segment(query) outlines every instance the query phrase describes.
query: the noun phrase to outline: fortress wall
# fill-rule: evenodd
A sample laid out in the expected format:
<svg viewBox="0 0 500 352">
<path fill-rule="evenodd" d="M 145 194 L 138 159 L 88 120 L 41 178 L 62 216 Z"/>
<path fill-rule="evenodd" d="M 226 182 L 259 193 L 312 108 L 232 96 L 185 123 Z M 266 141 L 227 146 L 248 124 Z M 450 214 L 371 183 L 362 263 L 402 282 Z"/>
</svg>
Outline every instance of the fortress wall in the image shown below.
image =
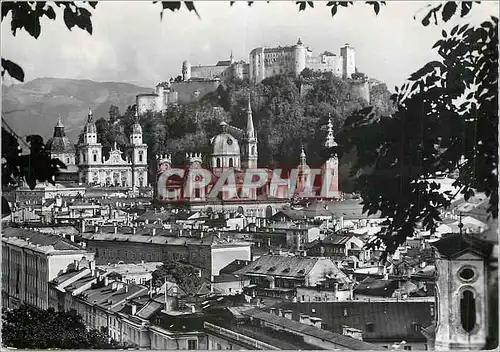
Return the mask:
<svg viewBox="0 0 500 352">
<path fill-rule="evenodd" d="M 138 113 L 141 114 L 145 113 L 148 111 L 157 111 L 157 106 L 156 102 L 158 97 L 155 93 L 150 95 L 138 95 L 136 98 L 136 104 L 138 109 Z"/>
<path fill-rule="evenodd" d="M 209 93 L 216 91 L 221 82 L 212 80 L 210 81 L 192 81 L 178 82 L 172 83 L 171 88 L 173 91 L 177 92 L 178 103 L 182 104 L 194 102 Z"/>
<path fill-rule="evenodd" d="M 369 85 L 367 81 L 356 81 L 350 80 L 349 82 L 352 94 L 365 100 L 369 103 L 370 103 L 370 92 Z"/>
<path fill-rule="evenodd" d="M 230 72 L 230 67 L 228 66 L 192 66 L 191 69 L 191 78 L 193 78 L 214 79 L 218 77 L 222 78 L 227 73 L 223 71 L 225 71 Z"/>
</svg>

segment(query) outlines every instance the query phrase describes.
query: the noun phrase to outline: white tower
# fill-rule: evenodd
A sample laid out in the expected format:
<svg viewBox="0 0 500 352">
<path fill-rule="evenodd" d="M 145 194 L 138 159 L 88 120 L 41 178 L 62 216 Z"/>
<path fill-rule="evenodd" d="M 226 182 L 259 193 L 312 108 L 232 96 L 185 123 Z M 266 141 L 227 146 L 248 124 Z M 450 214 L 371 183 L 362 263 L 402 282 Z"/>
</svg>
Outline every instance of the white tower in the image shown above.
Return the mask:
<svg viewBox="0 0 500 352">
<path fill-rule="evenodd" d="M 339 198 L 338 183 L 338 169 L 339 165 L 337 155 L 331 155 L 325 162 L 322 168 L 323 169 L 322 176 L 322 185 L 321 196 L 325 198 Z M 333 127 L 330 116 L 329 117 L 327 128 L 327 134 L 325 142 L 325 148 L 329 149 L 338 145 L 335 141 L 333 131 Z"/>
<path fill-rule="evenodd" d="M 98 183 L 100 182 L 98 173 L 94 172 L 93 166 L 102 164 L 102 145 L 97 142 L 97 131 L 92 112 L 90 108 L 86 123 L 81 135 L 82 141 L 77 147 L 78 164 L 79 170 L 78 175 L 79 179 L 79 183 L 89 184 L 90 183 Z"/>
<path fill-rule="evenodd" d="M 136 109 L 135 115 L 135 119 L 134 123 L 131 128 L 130 138 L 129 142 L 128 153 L 127 153 L 132 165 L 132 187 L 143 187 L 147 186 L 148 182 L 147 173 L 148 175 L 147 152 L 147 145 L 143 143 L 142 136 L 142 128 L 139 123 L 139 117 Z"/>
<path fill-rule="evenodd" d="M 436 268 L 437 272 L 436 289 L 436 322 L 434 348 L 441 351 L 458 349 L 465 350 L 477 350 L 485 348 L 488 338 L 489 322 L 488 311 L 491 304 L 488 293 L 488 260 L 498 261 L 498 257 L 494 255 L 493 244 L 482 240 L 479 234 L 470 235 L 459 233 L 451 234 L 432 244 L 436 249 Z"/>
<path fill-rule="evenodd" d="M 243 158 L 244 156 L 243 165 L 244 168 L 253 169 L 257 169 L 258 160 L 257 139 L 254 127 L 251 105 L 249 96 L 248 100 L 247 115 L 247 124 L 244 137 L 243 144 Z"/>
</svg>

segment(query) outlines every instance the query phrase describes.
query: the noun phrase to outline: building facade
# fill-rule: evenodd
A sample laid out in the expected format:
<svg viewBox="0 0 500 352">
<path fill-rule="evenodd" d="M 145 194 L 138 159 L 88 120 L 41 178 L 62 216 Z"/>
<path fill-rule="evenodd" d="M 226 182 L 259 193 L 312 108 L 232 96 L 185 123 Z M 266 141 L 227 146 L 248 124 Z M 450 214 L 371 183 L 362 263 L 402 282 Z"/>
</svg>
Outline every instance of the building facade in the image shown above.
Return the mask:
<svg viewBox="0 0 500 352">
<path fill-rule="evenodd" d="M 138 116 L 136 111 L 136 119 L 131 128 L 129 144 L 126 146 L 125 151 L 121 151 L 117 146 L 115 141 L 114 146 L 110 153 L 109 158 L 105 159 L 102 154 L 102 145 L 97 139 L 97 130 L 92 111 L 89 111 L 87 122 L 80 137 L 80 142 L 76 148 L 76 157 L 78 169 L 78 180 L 79 184 L 106 186 L 135 187 L 146 187 L 148 184 L 147 145 L 142 142 L 142 129 L 138 121 Z"/>
<path fill-rule="evenodd" d="M 8 308 L 14 308 L 21 304 L 28 304 L 41 309 L 48 309 L 49 302 L 48 282 L 66 270 L 68 265 L 83 258 L 93 259 L 93 253 L 88 252 L 64 240 L 60 236 L 43 234 L 32 231 L 16 228 L 7 228 L 2 230 L 2 306 Z"/>
</svg>

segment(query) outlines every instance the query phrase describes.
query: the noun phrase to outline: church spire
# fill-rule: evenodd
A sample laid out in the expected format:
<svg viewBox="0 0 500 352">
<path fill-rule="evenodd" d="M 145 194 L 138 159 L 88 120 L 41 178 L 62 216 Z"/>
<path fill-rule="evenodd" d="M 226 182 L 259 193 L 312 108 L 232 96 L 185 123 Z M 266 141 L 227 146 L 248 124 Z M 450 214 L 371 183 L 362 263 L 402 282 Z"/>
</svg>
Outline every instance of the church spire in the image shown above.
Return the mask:
<svg viewBox="0 0 500 352">
<path fill-rule="evenodd" d="M 301 165 L 305 165 L 306 163 L 306 156 L 303 145 L 302 143 L 301 148 L 300 159 L 300 163 Z"/>
<path fill-rule="evenodd" d="M 333 131 L 333 126 L 331 120 L 331 116 L 329 112 L 329 116 L 327 128 L 327 134 L 325 144 L 326 147 L 330 148 L 336 146 L 337 144 L 335 141 Z"/>
<path fill-rule="evenodd" d="M 247 123 L 246 132 L 247 138 L 255 138 L 255 131 L 253 121 L 252 110 L 251 106 L 250 95 L 248 97 L 247 117 Z"/>
<path fill-rule="evenodd" d="M 230 58 L 230 63 L 232 64 L 234 61 L 233 56 L 233 52 L 231 49 Z"/>
</svg>

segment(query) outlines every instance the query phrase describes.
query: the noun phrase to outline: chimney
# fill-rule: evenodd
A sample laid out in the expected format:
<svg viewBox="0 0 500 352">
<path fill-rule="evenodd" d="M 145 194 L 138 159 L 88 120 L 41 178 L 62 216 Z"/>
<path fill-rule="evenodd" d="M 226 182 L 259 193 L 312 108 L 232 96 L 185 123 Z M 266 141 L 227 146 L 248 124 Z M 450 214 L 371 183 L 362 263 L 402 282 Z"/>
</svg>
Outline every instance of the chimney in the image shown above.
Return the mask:
<svg viewBox="0 0 500 352">
<path fill-rule="evenodd" d="M 132 304 L 131 307 L 131 314 L 134 315 L 136 314 L 137 306 L 134 304 Z"/>
<path fill-rule="evenodd" d="M 98 233 L 99 231 L 99 226 L 97 225 L 95 225 L 95 233 Z"/>
<path fill-rule="evenodd" d="M 284 317 L 288 319 L 292 320 L 292 316 L 293 312 L 292 310 L 285 310 L 284 313 Z"/>
<path fill-rule="evenodd" d="M 283 309 L 279 308 L 278 311 L 278 315 L 279 317 L 283 317 Z"/>
<path fill-rule="evenodd" d="M 74 266 L 74 270 L 77 271 L 79 270 L 79 260 L 75 259 L 73 264 Z"/>
<path fill-rule="evenodd" d="M 114 233 L 116 236 L 117 232 L 117 226 L 114 226 Z"/>
<path fill-rule="evenodd" d="M 152 236 L 155 236 L 156 234 L 156 228 L 153 228 L 152 231 Z"/>
<path fill-rule="evenodd" d="M 94 277 L 96 272 L 96 270 L 95 261 L 93 260 L 92 259 L 89 263 L 89 267 L 91 272 L 91 276 Z"/>
<path fill-rule="evenodd" d="M 81 228 L 81 232 L 84 232 L 82 233 L 86 232 L 86 225 L 84 220 L 82 220 Z"/>
<path fill-rule="evenodd" d="M 124 286 L 125 292 L 126 293 L 130 292 L 129 291 L 129 286 L 125 284 Z"/>
<path fill-rule="evenodd" d="M 133 235 L 137 234 L 136 233 L 136 227 L 132 227 Z"/>
<path fill-rule="evenodd" d="M 300 314 L 299 320 L 300 318 L 299 322 L 305 324 L 310 325 L 310 318 L 309 316 L 304 314 Z"/>
<path fill-rule="evenodd" d="M 104 285 L 105 287 L 109 285 L 109 279 L 106 275 L 104 278 Z"/>
</svg>

